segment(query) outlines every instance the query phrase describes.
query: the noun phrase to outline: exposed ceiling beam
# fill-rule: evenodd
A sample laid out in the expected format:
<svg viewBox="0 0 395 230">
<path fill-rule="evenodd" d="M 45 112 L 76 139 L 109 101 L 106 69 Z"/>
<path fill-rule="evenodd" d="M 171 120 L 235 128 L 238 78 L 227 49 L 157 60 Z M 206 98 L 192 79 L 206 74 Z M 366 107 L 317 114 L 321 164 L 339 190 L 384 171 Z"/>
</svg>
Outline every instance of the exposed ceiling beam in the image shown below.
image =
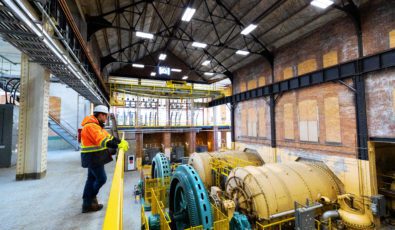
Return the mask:
<svg viewBox="0 0 395 230">
<path fill-rule="evenodd" d="M 102 13 L 94 17 L 104 17 L 110 15 L 114 13 L 121 13 L 125 11 L 127 9 L 136 5 L 137 5 L 141 3 L 145 3 L 150 1 L 148 0 L 149 1 L 145 0 L 140 0 L 142 1 L 138 1 L 118 8 L 118 7 L 111 11 L 104 13 Z"/>
<path fill-rule="evenodd" d="M 261 55 L 265 57 L 273 67 L 274 56 L 273 55 L 259 39 L 252 34 L 249 35 L 255 40 L 253 41 L 257 42 L 262 48 Z M 244 28 L 245 26 L 228 8 L 221 0 L 216 0 L 217 4 L 221 6 L 227 13 L 233 17 L 238 24 Z"/>
</svg>

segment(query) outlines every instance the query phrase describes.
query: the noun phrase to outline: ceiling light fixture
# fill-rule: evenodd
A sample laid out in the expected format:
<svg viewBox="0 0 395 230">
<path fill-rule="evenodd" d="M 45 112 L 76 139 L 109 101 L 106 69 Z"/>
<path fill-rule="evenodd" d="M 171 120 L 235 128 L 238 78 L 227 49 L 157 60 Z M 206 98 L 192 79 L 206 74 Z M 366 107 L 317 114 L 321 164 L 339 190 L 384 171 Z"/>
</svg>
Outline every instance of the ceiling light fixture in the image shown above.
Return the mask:
<svg viewBox="0 0 395 230">
<path fill-rule="evenodd" d="M 257 25 L 253 24 L 250 24 L 250 25 L 246 27 L 246 28 L 241 31 L 242 36 L 243 35 L 247 35 L 253 31 L 253 30 L 257 28 Z"/>
<path fill-rule="evenodd" d="M 205 72 L 204 75 L 209 76 L 213 76 L 215 74 L 211 72 Z"/>
<path fill-rule="evenodd" d="M 156 76 L 156 72 L 151 72 L 150 76 Z"/>
<path fill-rule="evenodd" d="M 183 75 L 182 80 L 184 80 L 188 79 L 188 76 L 184 76 Z"/>
<path fill-rule="evenodd" d="M 194 42 L 193 41 L 192 46 L 200 48 L 206 48 L 207 46 L 207 44 L 198 42 Z"/>
<path fill-rule="evenodd" d="M 138 68 L 144 68 L 144 65 L 142 64 L 132 64 L 133 67 Z"/>
<path fill-rule="evenodd" d="M 174 72 L 183 72 L 181 71 L 183 70 L 179 69 L 172 68 L 171 71 Z"/>
<path fill-rule="evenodd" d="M 160 54 L 159 56 L 159 60 L 165 60 L 167 56 L 166 54 Z"/>
<path fill-rule="evenodd" d="M 183 15 L 181 20 L 183 21 L 187 21 L 189 22 L 193 16 L 196 11 L 196 9 L 190 8 L 188 7 L 185 11 Z"/>
<path fill-rule="evenodd" d="M 242 50 L 238 50 L 237 49 L 236 54 L 245 56 L 249 54 L 249 51 Z"/>
<path fill-rule="evenodd" d="M 141 32 L 137 31 L 139 32 L 136 32 L 136 36 L 139 37 L 150 39 L 153 39 L 154 37 L 154 35 L 150 33 Z"/>
<path fill-rule="evenodd" d="M 324 9 L 325 9 L 331 5 L 335 3 L 331 0 L 312 0 L 310 4 L 317 7 Z"/>
<path fill-rule="evenodd" d="M 209 65 L 211 61 L 210 60 L 206 60 L 201 64 L 204 66 L 205 66 Z"/>
</svg>

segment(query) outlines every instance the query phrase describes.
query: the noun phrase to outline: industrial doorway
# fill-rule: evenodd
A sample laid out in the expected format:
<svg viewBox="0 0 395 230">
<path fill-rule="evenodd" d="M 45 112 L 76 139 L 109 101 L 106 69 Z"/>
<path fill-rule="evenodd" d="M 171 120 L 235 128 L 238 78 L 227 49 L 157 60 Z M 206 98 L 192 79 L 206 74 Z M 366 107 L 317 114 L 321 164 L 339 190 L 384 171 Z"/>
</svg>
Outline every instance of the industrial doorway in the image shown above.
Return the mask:
<svg viewBox="0 0 395 230">
<path fill-rule="evenodd" d="M 375 162 L 377 184 L 377 188 L 374 188 L 378 193 L 385 196 L 387 205 L 387 208 L 389 216 L 380 219 L 381 224 L 385 226 L 395 226 L 395 142 L 371 142 L 370 144 L 372 152 L 370 156 L 372 161 Z"/>
</svg>

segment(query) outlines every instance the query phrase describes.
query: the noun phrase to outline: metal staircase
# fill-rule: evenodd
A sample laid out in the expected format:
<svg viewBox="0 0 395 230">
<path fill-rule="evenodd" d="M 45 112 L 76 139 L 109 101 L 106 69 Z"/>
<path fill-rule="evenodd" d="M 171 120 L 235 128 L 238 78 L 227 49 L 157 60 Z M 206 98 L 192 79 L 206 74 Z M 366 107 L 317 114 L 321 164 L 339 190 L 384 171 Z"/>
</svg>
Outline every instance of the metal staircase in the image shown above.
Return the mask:
<svg viewBox="0 0 395 230">
<path fill-rule="evenodd" d="M 81 148 L 80 147 L 78 140 L 77 134 L 72 133 L 71 131 L 62 124 L 61 124 L 57 121 L 50 115 L 48 117 L 48 126 L 58 135 L 62 138 L 69 144 L 77 151 Z"/>
<path fill-rule="evenodd" d="M 80 148 L 78 141 L 77 131 L 65 122 L 60 123 L 50 115 L 48 117 L 48 126 L 58 135 L 62 138 L 76 150 L 79 150 Z M 17 92 L 19 92 L 19 79 L 17 78 L 6 78 L 0 77 L 0 88 L 10 95 L 7 96 L 7 100 L 6 103 L 10 103 L 15 104 L 15 101 L 19 101 L 19 95 L 17 95 Z M 65 127 L 68 126 L 69 128 Z"/>
</svg>

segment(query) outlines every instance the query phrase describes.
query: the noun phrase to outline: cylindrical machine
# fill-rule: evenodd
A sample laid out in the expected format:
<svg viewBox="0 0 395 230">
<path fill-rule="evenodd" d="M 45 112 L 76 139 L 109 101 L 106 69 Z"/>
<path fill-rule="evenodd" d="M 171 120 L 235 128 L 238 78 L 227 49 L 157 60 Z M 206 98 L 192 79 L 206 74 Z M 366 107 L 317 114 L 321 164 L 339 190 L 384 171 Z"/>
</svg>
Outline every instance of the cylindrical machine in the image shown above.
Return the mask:
<svg viewBox="0 0 395 230">
<path fill-rule="evenodd" d="M 311 201 L 327 200 L 334 201 L 342 191 L 341 183 L 331 171 L 324 164 L 308 162 L 285 162 L 287 163 L 266 164 L 263 166 L 249 166 L 241 168 L 236 168 L 231 171 L 226 182 L 226 193 L 236 204 L 236 210 L 241 212 L 256 220 L 269 220 L 276 214 L 293 210 L 295 201 L 299 203 L 304 204 L 308 198 Z"/>
<path fill-rule="evenodd" d="M 262 165 L 265 163 L 258 154 L 249 152 L 235 151 L 228 151 L 224 152 L 213 152 L 197 153 L 193 153 L 189 158 L 188 164 L 192 166 L 196 170 L 203 182 L 207 189 L 213 185 L 212 178 L 210 162 L 212 157 L 226 159 L 226 156 L 237 158 L 246 161 L 253 162 L 257 165 Z"/>
<path fill-rule="evenodd" d="M 152 161 L 151 172 L 151 178 L 161 178 L 170 177 L 171 175 L 171 167 L 169 161 L 164 154 L 159 152 L 159 153 L 156 154 Z"/>
<path fill-rule="evenodd" d="M 212 229 L 213 225 L 213 220 L 212 211 L 207 192 L 201 180 L 194 169 L 188 165 L 179 165 L 175 171 L 171 179 L 169 197 L 169 211 L 172 221 L 172 229 L 180 230 L 183 229 L 202 225 L 202 229 L 207 230 Z"/>
</svg>

